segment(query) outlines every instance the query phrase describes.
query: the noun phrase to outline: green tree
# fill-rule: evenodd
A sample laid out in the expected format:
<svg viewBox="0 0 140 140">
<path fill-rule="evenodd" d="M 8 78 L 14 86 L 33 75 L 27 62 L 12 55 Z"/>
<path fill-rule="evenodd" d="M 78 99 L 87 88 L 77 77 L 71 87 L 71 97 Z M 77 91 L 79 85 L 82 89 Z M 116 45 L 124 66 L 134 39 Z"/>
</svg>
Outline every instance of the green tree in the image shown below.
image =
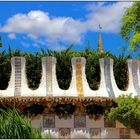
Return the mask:
<svg viewBox="0 0 140 140">
<path fill-rule="evenodd" d="M 140 134 L 140 102 L 139 98 L 135 97 L 133 97 L 130 95 L 123 95 L 121 96 L 116 99 L 117 105 L 117 107 L 115 107 L 111 108 L 111 109 L 108 115 L 109 119 L 114 121 L 118 121 L 128 128 L 134 129 L 134 131 L 138 134 Z"/>
<path fill-rule="evenodd" d="M 125 40 L 130 42 L 130 46 L 129 48 L 134 51 L 138 53 L 139 56 L 140 54 L 140 2 L 134 2 L 131 7 L 127 8 L 124 15 L 123 15 L 122 19 L 121 32 L 120 32 L 122 36 Z"/>
</svg>

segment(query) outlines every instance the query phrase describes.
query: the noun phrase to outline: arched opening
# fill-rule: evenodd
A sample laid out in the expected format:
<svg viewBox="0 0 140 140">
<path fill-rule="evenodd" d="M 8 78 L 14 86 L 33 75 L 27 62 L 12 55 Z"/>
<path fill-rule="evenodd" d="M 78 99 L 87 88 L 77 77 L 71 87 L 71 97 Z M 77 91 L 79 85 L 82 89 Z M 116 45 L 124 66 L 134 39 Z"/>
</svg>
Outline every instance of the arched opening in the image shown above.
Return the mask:
<svg viewBox="0 0 140 140">
<path fill-rule="evenodd" d="M 125 91 L 126 89 L 127 91 L 129 78 L 128 73 L 128 69 L 127 62 L 125 61 L 114 60 L 114 66 L 113 67 L 114 75 L 116 82 L 117 85 L 119 89 Z"/>
<path fill-rule="evenodd" d="M 11 61 L 10 57 L 6 56 L 8 55 L 2 55 L 1 53 L 0 60 L 0 90 L 4 90 L 8 87 L 9 79 L 10 81 L 11 71 Z"/>
<path fill-rule="evenodd" d="M 39 86 L 42 74 L 41 59 L 40 57 L 35 56 L 31 54 L 27 55 L 29 56 L 25 56 L 26 60 L 26 72 L 27 80 L 29 88 L 33 89 L 34 90 L 38 88 Z"/>
<path fill-rule="evenodd" d="M 100 72 L 99 59 L 92 57 L 94 58 L 91 58 L 87 59 L 86 68 L 86 75 L 87 81 L 89 85 L 89 87 L 93 90 L 97 90 L 99 88 L 100 82 Z"/>
<path fill-rule="evenodd" d="M 71 57 L 67 56 L 61 57 L 62 56 L 58 56 L 57 58 L 56 56 L 57 61 L 56 66 L 56 73 L 58 84 L 60 88 L 65 90 L 69 88 L 71 82 L 72 76 L 72 70 L 71 61 Z"/>
</svg>

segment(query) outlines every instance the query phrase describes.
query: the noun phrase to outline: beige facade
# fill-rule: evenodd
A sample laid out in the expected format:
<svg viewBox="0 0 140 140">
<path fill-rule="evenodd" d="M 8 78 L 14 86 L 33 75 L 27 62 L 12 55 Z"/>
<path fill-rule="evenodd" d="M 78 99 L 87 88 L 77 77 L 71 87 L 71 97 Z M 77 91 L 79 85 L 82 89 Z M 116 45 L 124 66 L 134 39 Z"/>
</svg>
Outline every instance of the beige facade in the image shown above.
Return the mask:
<svg viewBox="0 0 140 140">
<path fill-rule="evenodd" d="M 50 132 L 52 138 L 109 138 L 115 139 L 122 138 L 140 138 L 132 129 L 128 129 L 121 124 L 122 123 L 116 122 L 112 123 L 112 126 L 110 125 L 111 123 L 106 121 L 105 123 L 105 119 L 103 115 L 99 120 L 89 119 L 89 117 L 85 115 L 85 121 L 84 119 L 80 121 L 79 120 L 77 124 L 75 121 L 76 114 L 75 116 L 74 114 L 71 118 L 63 119 L 59 119 L 58 116 L 50 114 L 45 114 L 46 117 L 43 117 L 43 115 L 39 116 L 41 117 L 35 118 L 32 121 L 32 123 L 34 128 L 40 128 L 41 125 L 42 131 L 42 135 L 45 139 L 46 138 L 48 133 Z M 45 121 L 45 120 L 51 120 L 46 122 L 46 123 L 44 126 Z M 54 121 L 50 121 L 52 120 L 54 119 Z M 51 124 L 54 123 L 54 125 Z M 108 126 L 106 125 L 109 124 Z M 46 119 L 44 120 L 42 119 Z"/>
</svg>

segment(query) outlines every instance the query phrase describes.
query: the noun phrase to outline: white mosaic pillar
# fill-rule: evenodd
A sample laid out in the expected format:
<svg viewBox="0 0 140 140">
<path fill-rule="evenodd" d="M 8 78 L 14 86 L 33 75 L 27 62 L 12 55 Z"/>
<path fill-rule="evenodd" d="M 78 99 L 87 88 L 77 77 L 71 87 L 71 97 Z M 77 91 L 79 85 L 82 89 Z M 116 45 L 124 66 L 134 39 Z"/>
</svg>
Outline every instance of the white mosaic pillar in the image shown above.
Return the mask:
<svg viewBox="0 0 140 140">
<path fill-rule="evenodd" d="M 124 94 L 125 95 L 130 95 L 128 94 L 133 93 L 133 96 L 136 96 L 139 92 L 140 94 L 140 89 L 139 82 L 140 84 L 139 76 L 140 78 L 139 69 L 139 61 L 137 60 L 128 60 L 129 79 L 129 86 L 127 90 L 125 91 L 120 90 L 117 85 L 115 79 L 113 69 L 113 59 L 107 58 L 102 58 L 104 59 L 100 59 L 101 76 L 101 84 L 99 90 L 100 88 L 102 89 L 106 88 L 106 89 L 108 93 L 109 97 L 113 96 L 117 97 Z M 101 92 L 98 93 L 101 94 Z"/>
<path fill-rule="evenodd" d="M 117 85 L 116 84 L 114 80 L 113 69 L 113 60 L 109 58 L 101 58 L 103 59 L 99 59 L 100 64 L 101 76 L 100 86 L 98 90 L 97 96 L 104 97 L 114 97 L 115 95 L 113 89 L 113 84 Z"/>
<path fill-rule="evenodd" d="M 46 57 L 43 57 L 42 60 L 42 74 L 41 81 L 38 88 L 35 90 L 34 91 L 34 96 L 46 96 L 47 94 L 47 90 L 46 85 L 47 81 L 46 74 Z"/>
<path fill-rule="evenodd" d="M 47 73 L 46 77 L 47 75 L 47 85 L 46 83 L 47 87 L 47 95 L 51 95 L 51 90 L 52 92 L 52 96 L 65 96 L 65 90 L 60 89 L 60 87 L 59 87 L 56 75 L 56 58 L 52 57 L 47 57 L 47 62 L 52 63 L 51 67 L 47 66 L 46 67 Z"/>
<path fill-rule="evenodd" d="M 42 60 L 42 70 L 43 70 L 42 74 L 42 78 L 39 88 L 35 91 L 34 92 L 34 96 L 65 96 L 65 90 L 60 89 L 60 88 L 57 81 L 56 74 L 56 58 L 52 57 L 43 57 Z"/>
<path fill-rule="evenodd" d="M 32 96 L 33 94 L 33 92 L 28 88 L 27 83 L 26 77 L 25 66 L 25 58 L 21 57 L 12 57 L 11 60 L 11 64 L 12 68 L 10 80 L 8 85 L 7 89 L 2 91 L 2 96 L 5 96 L 3 97 L 8 96 Z"/>
<path fill-rule="evenodd" d="M 128 65 L 129 75 L 129 84 L 127 92 L 129 93 L 133 93 L 132 96 L 135 96 L 140 95 L 140 80 L 139 65 L 139 60 L 133 60 L 131 59 L 127 61 Z"/>
<path fill-rule="evenodd" d="M 26 68 L 26 62 L 25 58 L 21 57 L 20 56 L 21 60 L 21 96 L 33 96 L 33 90 L 31 90 L 28 86 L 28 81 L 27 83 L 28 79 L 27 81 Z"/>
<path fill-rule="evenodd" d="M 74 59 L 73 57 L 71 61 L 72 63 L 72 78 L 71 83 L 69 89 L 68 89 L 66 94 L 68 95 L 66 96 L 96 96 L 96 95 L 90 88 L 87 82 L 86 76 L 85 73 L 85 69 L 86 59 L 82 57 L 74 57 Z"/>
<path fill-rule="evenodd" d="M 117 97 L 124 94 L 125 95 L 129 93 L 127 91 L 123 91 L 119 89 L 116 83 L 116 81 L 114 76 L 113 65 L 113 61 L 114 63 L 113 59 L 109 58 L 104 58 L 104 59 L 106 62 L 105 66 L 106 64 L 106 69 L 105 78 L 106 76 L 105 80 L 106 78 L 105 84 L 106 82 L 106 87 L 109 94 L 109 96 L 113 96 L 112 95 L 116 97 Z M 109 79 L 108 77 L 109 75 Z"/>
</svg>

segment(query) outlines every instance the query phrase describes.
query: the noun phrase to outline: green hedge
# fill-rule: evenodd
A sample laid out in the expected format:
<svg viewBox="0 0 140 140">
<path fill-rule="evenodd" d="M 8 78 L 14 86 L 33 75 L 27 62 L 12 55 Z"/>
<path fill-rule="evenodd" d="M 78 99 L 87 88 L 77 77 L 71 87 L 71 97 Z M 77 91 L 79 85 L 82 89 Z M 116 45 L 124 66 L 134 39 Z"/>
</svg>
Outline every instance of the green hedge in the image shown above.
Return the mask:
<svg viewBox="0 0 140 140">
<path fill-rule="evenodd" d="M 0 82 L 0 89 L 4 89 L 8 86 L 8 82 L 10 78 L 11 69 L 10 60 L 12 56 L 21 56 L 25 57 L 27 62 L 26 65 L 26 70 L 27 74 L 28 84 L 31 89 L 35 89 L 38 88 L 40 82 L 42 69 L 41 68 L 41 58 L 45 56 L 52 56 L 56 57 L 57 61 L 56 70 L 59 87 L 63 89 L 68 89 L 70 84 L 72 73 L 71 58 L 74 57 L 85 57 L 87 61 L 86 66 L 86 74 L 87 80 L 91 89 L 95 90 L 98 89 L 100 81 L 100 73 L 99 60 L 100 58 L 109 57 L 113 59 L 114 61 L 114 73 L 117 85 L 121 90 L 125 90 L 127 86 L 128 82 L 128 77 L 127 62 L 126 64 L 127 59 L 131 58 L 130 54 L 126 56 L 124 54 L 120 54 L 118 57 L 113 54 L 109 52 L 102 53 L 92 50 L 87 50 L 79 51 L 69 50 L 69 49 L 59 52 L 48 50 L 47 51 L 41 50 L 42 51 L 35 53 L 37 54 L 28 53 L 24 53 L 18 50 L 11 51 L 10 47 L 9 46 L 9 50 L 7 53 L 6 51 L 0 52 Z"/>
</svg>

